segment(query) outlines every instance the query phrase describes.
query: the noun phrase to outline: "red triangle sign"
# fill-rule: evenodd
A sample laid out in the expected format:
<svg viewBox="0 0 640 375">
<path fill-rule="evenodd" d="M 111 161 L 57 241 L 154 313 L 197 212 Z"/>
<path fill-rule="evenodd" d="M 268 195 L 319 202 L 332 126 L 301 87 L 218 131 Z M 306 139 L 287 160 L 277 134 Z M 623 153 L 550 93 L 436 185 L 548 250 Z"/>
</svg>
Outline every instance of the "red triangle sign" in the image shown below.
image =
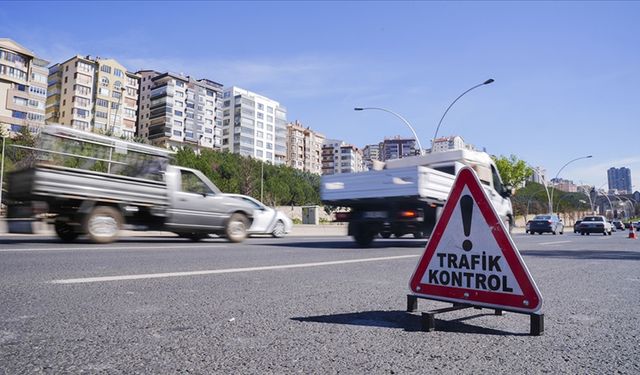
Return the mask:
<svg viewBox="0 0 640 375">
<path fill-rule="evenodd" d="M 515 245 L 491 203 L 475 172 L 468 166 L 459 171 L 442 213 L 427 244 L 425 251 L 410 281 L 410 287 L 415 295 L 437 300 L 475 305 L 487 307 L 526 312 L 537 312 L 542 306 L 542 297 Z"/>
</svg>

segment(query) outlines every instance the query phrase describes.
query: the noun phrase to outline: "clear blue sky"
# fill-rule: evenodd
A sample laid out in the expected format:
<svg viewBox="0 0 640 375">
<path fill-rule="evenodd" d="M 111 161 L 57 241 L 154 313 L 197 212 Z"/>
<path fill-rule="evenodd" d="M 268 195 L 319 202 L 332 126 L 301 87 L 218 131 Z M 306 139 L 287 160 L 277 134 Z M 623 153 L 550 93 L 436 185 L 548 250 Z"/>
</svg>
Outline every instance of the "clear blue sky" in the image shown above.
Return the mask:
<svg viewBox="0 0 640 375">
<path fill-rule="evenodd" d="M 380 111 L 353 112 L 355 106 L 385 107 L 403 115 L 414 125 L 424 147 L 428 147 L 440 117 L 452 100 L 468 88 L 491 77 L 497 82 L 470 92 L 457 102 L 444 120 L 439 135 L 461 135 L 466 141 L 497 155 L 514 154 L 533 165 L 545 167 L 551 179 L 566 161 L 592 153 L 594 158 L 573 163 L 562 172 L 561 177 L 598 186 L 606 182 L 606 170 L 611 166 L 631 168 L 636 191 L 640 189 L 640 94 L 640 2 L 632 2 L 320 2 L 101 2 L 4 2 L 0 9 L 0 35 L 13 39 L 51 62 L 61 62 L 76 54 L 113 57 L 133 71 L 141 69 L 170 70 L 245 88 L 281 102 L 288 110 L 288 120 L 297 120 L 330 138 L 342 139 L 358 146 L 378 142 L 386 136 L 411 136 L 408 128 L 395 117 Z"/>
</svg>

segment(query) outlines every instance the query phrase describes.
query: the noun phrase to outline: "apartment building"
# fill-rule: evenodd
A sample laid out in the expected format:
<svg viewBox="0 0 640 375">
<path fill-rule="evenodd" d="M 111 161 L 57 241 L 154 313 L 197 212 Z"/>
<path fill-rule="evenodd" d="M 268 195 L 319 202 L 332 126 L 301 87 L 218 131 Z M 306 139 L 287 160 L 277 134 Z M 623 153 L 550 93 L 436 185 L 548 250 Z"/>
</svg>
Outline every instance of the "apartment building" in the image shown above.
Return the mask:
<svg viewBox="0 0 640 375">
<path fill-rule="evenodd" d="M 322 174 L 326 175 L 344 173 L 360 172 L 365 170 L 361 150 L 354 146 L 346 143 L 340 140 L 326 139 L 323 144 L 322 151 Z"/>
<path fill-rule="evenodd" d="M 458 136 L 450 136 L 438 138 L 433 141 L 432 148 L 432 152 L 441 152 L 450 150 L 463 149 L 468 148 L 465 143 L 462 137 Z"/>
<path fill-rule="evenodd" d="M 403 138 L 399 136 L 391 138 L 386 138 L 379 144 L 379 154 L 380 160 L 384 161 L 412 156 L 419 154 L 419 150 L 416 147 L 416 141 L 412 138 Z"/>
<path fill-rule="evenodd" d="M 138 134 L 142 137 L 149 140 L 152 145 L 176 149 L 185 146 L 196 148 L 220 149 L 222 144 L 222 113 L 221 109 L 222 101 L 221 96 L 223 85 L 207 79 L 195 79 L 185 75 L 168 72 L 162 73 L 151 70 L 143 70 L 136 73 L 140 78 L 140 107 L 138 113 Z"/>
<path fill-rule="evenodd" d="M 550 181 L 553 187 L 559 190 L 567 192 L 577 192 L 578 190 L 578 186 L 573 183 L 573 181 L 560 178 L 554 178 L 550 180 Z"/>
<path fill-rule="evenodd" d="M 70 126 L 77 129 L 131 138 L 135 137 L 137 120 L 138 102 L 139 78 L 137 74 L 127 71 L 125 67 L 113 59 L 87 56 L 74 56 L 68 60 L 50 67 L 48 81 L 49 89 L 46 107 L 46 119 L 48 123 L 57 123 Z"/>
<path fill-rule="evenodd" d="M 368 144 L 363 149 L 363 161 L 365 165 L 366 169 L 371 170 L 373 167 L 373 162 L 380 159 L 380 144 Z"/>
<path fill-rule="evenodd" d="M 242 155 L 257 158 L 278 165 L 286 164 L 287 153 L 286 138 L 287 134 L 286 109 L 277 101 L 241 88 L 233 86 L 223 90 L 223 124 L 222 149 Z"/>
<path fill-rule="evenodd" d="M 316 174 L 322 174 L 322 146 L 325 139 L 325 136 L 312 130 L 308 127 L 305 128 L 300 122 L 297 121 L 287 124 L 287 157 L 286 164 L 297 169 Z"/>
<path fill-rule="evenodd" d="M 32 52 L 11 39 L 0 38 L 0 126 L 10 134 L 19 132 L 21 128 L 26 126 L 32 131 L 37 131 L 37 128 L 45 124 L 45 112 L 47 89 L 48 62 L 39 58 Z"/>
</svg>

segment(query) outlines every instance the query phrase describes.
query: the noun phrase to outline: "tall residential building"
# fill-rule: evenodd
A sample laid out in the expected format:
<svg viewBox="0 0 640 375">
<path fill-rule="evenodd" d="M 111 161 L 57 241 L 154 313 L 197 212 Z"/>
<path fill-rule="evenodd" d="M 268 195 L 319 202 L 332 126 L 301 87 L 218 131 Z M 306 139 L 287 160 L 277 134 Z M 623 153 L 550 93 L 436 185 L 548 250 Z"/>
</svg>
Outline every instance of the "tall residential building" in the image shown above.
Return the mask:
<svg viewBox="0 0 640 375">
<path fill-rule="evenodd" d="M 433 141 L 432 148 L 432 152 L 441 152 L 451 150 L 462 149 L 466 148 L 464 140 L 459 136 L 450 136 L 438 138 Z"/>
<path fill-rule="evenodd" d="M 308 127 L 305 128 L 300 122 L 296 121 L 287 125 L 287 165 L 297 169 L 316 174 L 322 174 L 322 147 L 325 136 L 312 130 Z"/>
<path fill-rule="evenodd" d="M 398 159 L 410 156 L 415 156 L 419 151 L 416 147 L 416 141 L 412 138 L 402 138 L 399 136 L 391 138 L 385 138 L 383 142 L 380 143 L 379 150 L 379 154 L 380 160 L 385 161 L 394 159 Z"/>
<path fill-rule="evenodd" d="M 187 76 L 168 72 L 162 73 L 151 70 L 144 70 L 136 73 L 141 77 L 140 84 L 140 107 L 138 117 L 138 134 L 147 139 L 154 145 L 162 147 L 177 148 L 187 145 L 198 148 L 220 149 L 222 144 L 222 84 L 206 79 L 197 80 Z"/>
<path fill-rule="evenodd" d="M 49 87 L 46 109 L 47 122 L 63 124 L 77 129 L 133 138 L 136 133 L 137 114 L 138 108 L 139 76 L 134 73 L 127 71 L 125 67 L 113 59 L 87 56 L 75 56 L 64 62 L 50 66 L 48 79 Z"/>
<path fill-rule="evenodd" d="M 37 57 L 30 51 L 14 41 L 6 38 L 0 38 L 0 126 L 11 133 L 18 133 L 22 127 L 27 126 L 33 131 L 45 124 L 45 112 L 47 89 L 48 62 Z"/>
<path fill-rule="evenodd" d="M 607 170 L 608 184 L 609 190 L 616 190 L 622 194 L 630 194 L 634 191 L 632 191 L 631 173 L 630 169 L 625 167 L 619 168 L 613 167 Z"/>
<path fill-rule="evenodd" d="M 286 109 L 276 101 L 241 88 L 233 86 L 229 88 L 225 88 L 223 92 L 223 126 L 222 149 L 245 156 L 251 156 L 278 165 L 285 165 L 287 156 L 286 139 L 287 132 L 286 123 Z"/>
<path fill-rule="evenodd" d="M 366 169 L 371 170 L 373 167 L 373 160 L 380 160 L 380 144 L 372 144 L 366 145 L 363 149 L 363 161 L 365 165 Z"/>
<path fill-rule="evenodd" d="M 354 146 L 339 140 L 326 139 L 324 142 L 322 149 L 322 174 L 326 175 L 344 173 L 360 172 L 365 170 L 361 150 Z"/>
</svg>

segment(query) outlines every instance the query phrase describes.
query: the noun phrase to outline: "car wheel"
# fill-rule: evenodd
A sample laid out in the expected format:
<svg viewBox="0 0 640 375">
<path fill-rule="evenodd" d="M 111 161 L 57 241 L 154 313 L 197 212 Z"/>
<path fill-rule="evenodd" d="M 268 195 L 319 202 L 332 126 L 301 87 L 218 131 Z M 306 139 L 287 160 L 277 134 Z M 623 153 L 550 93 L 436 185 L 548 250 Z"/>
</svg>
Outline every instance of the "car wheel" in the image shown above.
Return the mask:
<svg viewBox="0 0 640 375">
<path fill-rule="evenodd" d="M 123 221 L 121 213 L 113 207 L 107 206 L 98 206 L 91 211 L 84 223 L 84 228 L 92 242 L 105 244 L 115 241 L 117 238 Z"/>
<path fill-rule="evenodd" d="M 612 231 L 609 231 L 608 235 L 611 236 L 612 235 Z"/>
<path fill-rule="evenodd" d="M 285 233 L 285 227 L 284 223 L 280 220 L 279 219 L 276 223 L 272 232 L 272 236 L 275 238 L 279 238 L 284 237 Z"/>
<path fill-rule="evenodd" d="M 391 233 L 389 232 L 381 232 L 380 234 L 382 238 L 387 239 L 391 237 Z"/>
<path fill-rule="evenodd" d="M 555 235 L 557 234 L 556 231 L 552 231 L 552 234 Z"/>
<path fill-rule="evenodd" d="M 247 236 L 247 230 L 248 222 L 246 217 L 243 214 L 237 213 L 232 214 L 227 223 L 225 229 L 225 237 L 231 242 L 235 243 L 242 242 Z"/>
<path fill-rule="evenodd" d="M 584 236 L 586 234 L 584 232 L 580 232 L 580 235 Z"/>
</svg>

